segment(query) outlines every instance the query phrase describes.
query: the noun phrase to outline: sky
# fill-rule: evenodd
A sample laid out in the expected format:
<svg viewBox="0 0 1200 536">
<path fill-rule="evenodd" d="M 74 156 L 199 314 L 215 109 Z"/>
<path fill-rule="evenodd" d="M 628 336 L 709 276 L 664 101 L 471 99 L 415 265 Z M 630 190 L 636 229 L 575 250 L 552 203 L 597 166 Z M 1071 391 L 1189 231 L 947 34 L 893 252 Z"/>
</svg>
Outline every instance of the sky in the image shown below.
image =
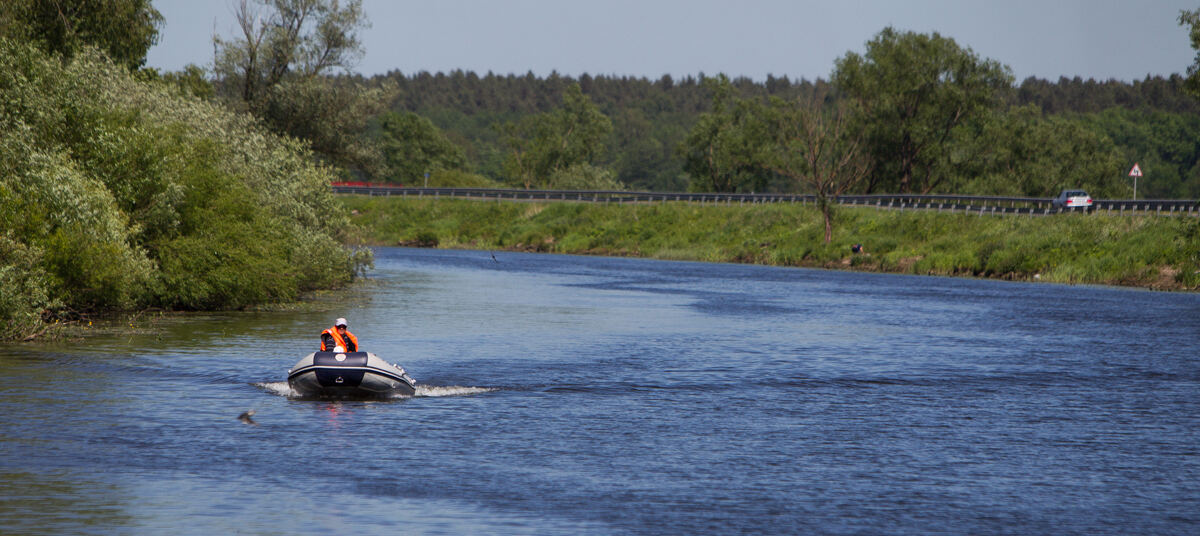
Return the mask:
<svg viewBox="0 0 1200 536">
<path fill-rule="evenodd" d="M 1060 76 L 1129 81 L 1184 72 L 1196 59 L 1185 28 L 1177 24 L 1180 9 L 1200 10 L 1200 0 L 526 0 L 362 0 L 370 26 L 359 34 L 366 52 L 352 71 L 368 76 L 398 70 L 403 73 L 464 71 L 503 74 L 613 75 L 651 78 L 724 74 L 762 80 L 768 76 L 828 80 L 836 59 L 850 52 L 864 53 L 865 43 L 886 26 L 953 38 L 960 46 L 1008 66 L 1018 82 L 1030 76 L 1057 81 Z M 149 51 L 146 65 L 170 72 L 189 64 L 212 66 L 212 36 L 235 37 L 234 0 L 152 0 L 165 19 L 158 44 Z"/>
</svg>

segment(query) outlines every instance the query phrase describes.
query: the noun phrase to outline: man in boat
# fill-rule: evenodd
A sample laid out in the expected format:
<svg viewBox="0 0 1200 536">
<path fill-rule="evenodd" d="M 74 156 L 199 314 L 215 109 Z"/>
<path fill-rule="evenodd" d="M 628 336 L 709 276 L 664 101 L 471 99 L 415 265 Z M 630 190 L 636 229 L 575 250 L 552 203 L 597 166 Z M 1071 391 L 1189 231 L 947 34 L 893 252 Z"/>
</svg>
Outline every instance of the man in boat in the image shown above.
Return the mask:
<svg viewBox="0 0 1200 536">
<path fill-rule="evenodd" d="M 346 318 L 337 318 L 333 327 L 327 329 L 321 333 L 321 351 L 334 351 L 338 347 L 347 352 L 358 352 L 358 342 L 356 336 L 348 331 Z"/>
</svg>

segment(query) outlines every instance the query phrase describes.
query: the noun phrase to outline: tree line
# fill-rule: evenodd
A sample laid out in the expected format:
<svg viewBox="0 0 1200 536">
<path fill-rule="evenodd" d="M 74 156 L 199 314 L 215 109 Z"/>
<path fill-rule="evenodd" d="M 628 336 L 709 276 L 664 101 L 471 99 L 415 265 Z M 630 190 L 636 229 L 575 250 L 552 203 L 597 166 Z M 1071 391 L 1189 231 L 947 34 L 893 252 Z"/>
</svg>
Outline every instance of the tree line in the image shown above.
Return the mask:
<svg viewBox="0 0 1200 536">
<path fill-rule="evenodd" d="M 852 193 L 942 193 L 1049 197 L 1064 188 L 1084 188 L 1101 197 L 1130 197 L 1134 194 L 1126 173 L 1136 161 L 1146 174 L 1139 186 L 1140 197 L 1187 198 L 1200 196 L 1200 154 L 1191 142 L 1200 131 L 1200 105 L 1188 88 L 1192 76 L 1149 77 L 1131 83 L 1061 78 L 1055 82 L 1030 78 L 1016 84 L 1008 67 L 935 32 L 926 34 L 885 28 L 867 42 L 864 54 L 848 52 L 835 62 L 828 81 L 769 76 L 763 82 L 720 74 L 671 78 L 475 73 L 389 73 L 369 77 L 353 74 L 353 61 L 363 53 L 358 33 L 370 22 L 359 1 L 305 0 L 242 0 L 237 9 L 238 35 L 217 37 L 213 68 L 161 75 L 195 93 L 256 117 L 274 131 L 306 141 L 316 156 L 349 177 L 401 184 L 559 188 L 626 188 L 659 191 L 816 192 L 811 167 L 779 163 L 780 156 L 819 144 L 831 150 L 854 145 L 854 156 L 839 169 L 862 169 L 857 178 L 834 190 Z M 802 144 L 793 131 L 802 117 L 836 129 L 841 140 L 825 140 L 819 131 Z M 1186 14 L 1181 14 L 1180 25 L 1191 27 Z"/>
<path fill-rule="evenodd" d="M 954 127 L 938 145 L 954 175 L 940 174 L 910 187 L 912 191 L 938 193 L 1052 196 L 1062 187 L 1091 187 L 1099 196 L 1128 197 L 1133 195 L 1125 174 L 1135 161 L 1147 172 L 1139 187 L 1139 197 L 1192 198 L 1200 196 L 1200 154 L 1189 140 L 1200 140 L 1200 104 L 1184 90 L 1184 77 L 1173 75 L 1132 82 L 1029 78 L 1018 84 L 989 87 L 988 105 Z M 847 95 L 830 82 L 770 77 L 763 82 L 738 77 L 726 81 L 732 95 L 718 97 L 721 75 L 655 79 L 605 76 L 521 75 L 454 71 L 443 73 L 390 73 L 369 78 L 356 77 L 355 82 L 396 88 L 393 113 L 419 115 L 439 130 L 440 139 L 457 146 L 465 160 L 454 169 L 467 170 L 507 186 L 524 186 L 505 174 L 504 163 L 510 150 L 497 126 L 560 108 L 567 88 L 577 85 L 613 126 L 593 164 L 608 169 L 621 184 L 637 190 L 672 191 L 710 188 L 687 162 L 688 138 L 718 115 L 727 123 L 745 120 L 746 111 L 718 110 L 732 100 L 766 104 L 773 98 L 789 101 L 807 100 L 816 92 L 830 93 L 832 101 Z M 726 191 L 794 191 L 793 186 L 769 169 L 750 172 L 753 177 Z M 884 168 L 855 188 L 855 192 L 901 193 L 900 174 Z M 898 146 L 887 147 L 875 132 L 880 161 L 899 159 Z M 385 177 L 392 182 L 413 184 L 422 174 L 410 172 Z"/>
<path fill-rule="evenodd" d="M 1008 67 L 939 34 L 885 28 L 866 43 L 865 53 L 848 52 L 835 62 L 828 81 L 769 76 L 764 82 L 724 75 L 685 77 L 545 76 L 465 72 L 353 75 L 353 62 L 364 53 L 357 34 L 370 23 L 358 0 L 241 0 L 236 13 L 239 31 L 234 36 L 217 36 L 212 71 L 195 68 L 162 76 L 197 94 L 259 118 L 271 130 L 306 141 L 317 156 L 349 177 L 403 184 L 561 188 L 628 188 L 661 191 L 691 190 L 781 192 L 813 191 L 811 168 L 777 161 L 781 156 L 819 144 L 830 150 L 854 146 L 854 156 L 839 169 L 862 169 L 857 178 L 835 190 L 856 193 L 940 193 L 1050 196 L 1064 188 L 1086 188 L 1099 197 L 1132 197 L 1126 172 L 1137 161 L 1145 173 L 1139 191 L 1142 197 L 1187 198 L 1200 196 L 1200 153 L 1189 143 L 1200 131 L 1199 106 L 1189 85 L 1195 76 L 1150 77 L 1132 83 L 1061 78 L 1055 82 L 1031 78 L 1016 84 Z M 802 117 L 836 129 L 840 140 L 825 140 L 821 131 L 802 144 L 792 131 Z M 1179 23 L 1194 30 L 1192 14 L 1183 12 Z"/>
</svg>

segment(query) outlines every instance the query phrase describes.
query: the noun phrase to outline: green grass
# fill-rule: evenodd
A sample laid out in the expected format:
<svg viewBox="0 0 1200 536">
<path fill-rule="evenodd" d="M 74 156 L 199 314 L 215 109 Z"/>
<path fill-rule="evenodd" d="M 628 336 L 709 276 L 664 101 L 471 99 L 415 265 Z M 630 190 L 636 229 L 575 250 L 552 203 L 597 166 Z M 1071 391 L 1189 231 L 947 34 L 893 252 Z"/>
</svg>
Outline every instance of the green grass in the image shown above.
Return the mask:
<svg viewBox="0 0 1200 536">
<path fill-rule="evenodd" d="M 821 217 L 814 207 L 785 204 L 707 205 L 681 203 L 624 205 L 576 203 L 527 203 L 386 197 L 340 196 L 371 245 L 419 245 L 464 249 L 489 249 L 645 257 L 651 258 L 834 268 L 901 273 L 980 277 L 1071 283 L 1123 285 L 1175 290 L 1193 290 L 1200 286 L 1200 219 L 1190 217 L 1065 214 L 1053 216 L 992 216 L 843 207 L 837 210 L 833 242 L 824 244 Z M 866 254 L 852 254 L 851 244 L 863 244 Z"/>
</svg>

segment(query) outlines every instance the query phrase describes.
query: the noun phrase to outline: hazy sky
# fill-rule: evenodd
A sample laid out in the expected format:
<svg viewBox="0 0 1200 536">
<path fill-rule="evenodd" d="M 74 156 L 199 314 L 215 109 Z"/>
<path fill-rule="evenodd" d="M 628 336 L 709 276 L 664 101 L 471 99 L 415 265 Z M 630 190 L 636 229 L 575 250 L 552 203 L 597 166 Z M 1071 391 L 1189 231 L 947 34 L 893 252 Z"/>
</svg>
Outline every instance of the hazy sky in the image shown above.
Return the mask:
<svg viewBox="0 0 1200 536">
<path fill-rule="evenodd" d="M 1185 72 L 1195 59 L 1185 29 L 1176 22 L 1181 9 L 1200 9 L 1200 0 L 638 0 L 364 0 L 364 9 L 372 25 L 361 34 L 367 54 L 353 71 L 369 75 L 399 70 L 405 73 L 463 70 L 499 74 L 533 72 L 541 77 L 555 70 L 564 75 L 597 74 L 647 77 L 726 74 L 763 80 L 767 74 L 811 79 L 829 77 L 835 59 L 850 51 L 863 52 L 865 43 L 886 26 L 921 32 L 937 32 L 1011 68 L 1018 82 L 1029 76 L 1058 80 L 1058 76 L 1126 80 Z M 211 65 L 213 51 L 211 35 L 234 36 L 233 0 L 152 0 L 165 19 L 160 43 L 149 51 L 148 66 L 176 71 L 189 63 Z"/>
</svg>

